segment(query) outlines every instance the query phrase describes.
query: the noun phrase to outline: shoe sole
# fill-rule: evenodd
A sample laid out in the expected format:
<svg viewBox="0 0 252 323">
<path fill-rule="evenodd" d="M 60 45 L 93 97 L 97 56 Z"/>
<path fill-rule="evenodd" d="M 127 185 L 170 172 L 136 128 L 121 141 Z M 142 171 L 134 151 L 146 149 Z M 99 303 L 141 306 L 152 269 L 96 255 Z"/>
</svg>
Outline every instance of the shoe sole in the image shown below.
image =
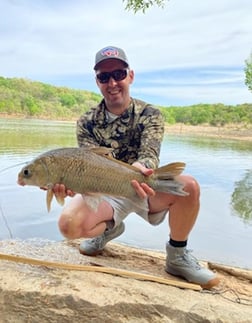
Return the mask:
<svg viewBox="0 0 252 323">
<path fill-rule="evenodd" d="M 218 285 L 220 283 L 220 279 L 217 277 L 207 282 L 207 284 L 201 284 L 200 286 L 204 289 L 209 289 L 213 288 L 213 287 Z"/>
<path fill-rule="evenodd" d="M 85 250 L 81 250 L 79 247 L 79 250 L 80 254 L 88 256 L 92 256 L 90 257 L 95 256 L 96 256 L 100 254 L 101 254 L 104 249 L 95 251 L 94 253 L 90 254 L 91 253 L 86 253 Z"/>
<path fill-rule="evenodd" d="M 220 279 L 217 277 L 216 277 L 212 279 L 207 282 L 208 283 L 202 284 L 196 282 L 190 281 L 188 282 L 199 285 L 204 289 L 209 289 L 213 288 L 213 287 L 218 285 L 220 283 Z M 169 274 L 183 279 L 187 281 L 183 276 L 175 274 L 174 272 L 173 274 L 173 270 L 169 270 L 168 272 L 167 268 L 165 271 Z"/>
</svg>

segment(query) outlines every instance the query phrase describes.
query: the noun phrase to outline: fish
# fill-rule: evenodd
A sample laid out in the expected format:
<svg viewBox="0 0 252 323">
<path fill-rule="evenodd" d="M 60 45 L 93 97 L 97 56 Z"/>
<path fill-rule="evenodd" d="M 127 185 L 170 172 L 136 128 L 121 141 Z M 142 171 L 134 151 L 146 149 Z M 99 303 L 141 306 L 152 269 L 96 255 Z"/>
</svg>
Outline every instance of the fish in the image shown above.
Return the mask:
<svg viewBox="0 0 252 323">
<path fill-rule="evenodd" d="M 110 148 L 102 147 L 67 147 L 50 150 L 41 154 L 23 167 L 18 174 L 18 178 L 17 183 L 22 186 L 29 185 L 47 189 L 47 209 L 49 213 L 51 208 L 51 204 L 54 194 L 53 190 L 54 184 L 64 184 L 66 188 L 76 193 L 85 194 L 97 197 L 103 195 L 124 198 L 140 203 L 141 198 L 137 194 L 131 183 L 133 179 L 141 183 L 147 183 L 155 192 L 165 192 L 181 196 L 185 196 L 189 194 L 183 190 L 184 186 L 177 178 L 183 171 L 185 167 L 185 163 L 181 162 L 174 162 L 155 169 L 152 175 L 146 176 L 137 168 L 127 163 L 118 160 L 112 157 Z M 62 205 L 64 204 L 64 198 L 60 198 L 55 195 L 56 200 Z"/>
</svg>

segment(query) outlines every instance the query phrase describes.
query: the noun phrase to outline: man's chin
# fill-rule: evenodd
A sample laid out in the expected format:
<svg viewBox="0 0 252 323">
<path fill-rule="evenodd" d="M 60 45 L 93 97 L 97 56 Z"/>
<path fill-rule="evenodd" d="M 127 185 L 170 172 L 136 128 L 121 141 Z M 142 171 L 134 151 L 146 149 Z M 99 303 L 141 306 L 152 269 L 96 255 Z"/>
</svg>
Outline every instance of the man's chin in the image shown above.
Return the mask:
<svg viewBox="0 0 252 323">
<path fill-rule="evenodd" d="M 115 97 L 111 99 L 107 102 L 110 107 L 115 109 L 117 108 L 121 108 L 124 103 L 122 99 L 117 97 L 117 98 Z"/>
</svg>

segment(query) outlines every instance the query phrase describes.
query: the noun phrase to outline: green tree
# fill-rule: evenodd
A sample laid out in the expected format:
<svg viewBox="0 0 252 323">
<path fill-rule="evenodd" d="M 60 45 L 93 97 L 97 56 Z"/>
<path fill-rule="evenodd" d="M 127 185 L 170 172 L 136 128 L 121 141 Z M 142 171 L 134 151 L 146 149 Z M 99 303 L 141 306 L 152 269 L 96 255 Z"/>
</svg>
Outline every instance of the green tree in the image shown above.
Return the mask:
<svg viewBox="0 0 252 323">
<path fill-rule="evenodd" d="M 192 110 L 192 113 L 190 123 L 194 125 L 202 124 L 207 123 L 209 123 L 209 120 L 211 120 L 212 116 L 210 111 L 204 106 L 194 106 Z"/>
<path fill-rule="evenodd" d="M 159 108 L 164 118 L 165 122 L 171 124 L 175 124 L 176 122 L 174 115 L 174 110 L 172 108 L 168 108 L 160 107 Z"/>
<path fill-rule="evenodd" d="M 65 106 L 69 107 L 74 106 L 75 102 L 76 104 L 76 99 L 74 97 L 71 93 L 64 93 L 60 95 L 60 100 L 62 105 Z"/>
<path fill-rule="evenodd" d="M 40 109 L 40 108 L 38 104 L 35 99 L 31 96 L 26 96 L 28 97 L 25 97 L 22 103 L 23 105 L 23 109 L 27 112 L 29 116 L 33 116 L 39 113 Z"/>
<path fill-rule="evenodd" d="M 245 59 L 245 83 L 249 90 L 252 92 L 252 52 L 251 52 L 249 57 L 246 61 Z"/>
<path fill-rule="evenodd" d="M 123 2 L 126 2 L 126 10 L 133 10 L 134 12 L 135 13 L 139 11 L 142 11 L 143 13 L 152 6 L 156 4 L 158 7 L 162 7 L 163 9 L 165 2 L 165 0 L 123 0 Z"/>
</svg>

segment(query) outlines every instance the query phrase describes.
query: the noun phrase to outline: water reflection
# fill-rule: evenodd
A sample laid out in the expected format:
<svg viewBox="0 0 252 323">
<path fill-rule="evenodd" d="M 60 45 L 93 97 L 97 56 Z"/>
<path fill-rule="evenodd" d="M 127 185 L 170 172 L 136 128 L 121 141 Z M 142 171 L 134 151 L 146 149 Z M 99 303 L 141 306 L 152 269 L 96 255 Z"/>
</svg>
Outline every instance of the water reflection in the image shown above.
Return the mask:
<svg viewBox="0 0 252 323">
<path fill-rule="evenodd" d="M 22 154 L 22 155 L 36 152 L 40 153 L 44 149 L 60 147 L 76 146 L 76 140 L 74 123 L 69 122 L 53 121 L 35 120 L 27 119 L 23 120 L 7 119 L 8 120 L 0 119 L 0 133 L 1 137 L 0 150 L 0 154 Z"/>
<path fill-rule="evenodd" d="M 186 162 L 186 172 L 192 174 L 200 182 L 201 186 L 208 185 L 214 185 L 216 189 L 220 187 L 224 192 L 229 192 L 231 206 L 233 210 L 232 214 L 244 220 L 248 224 L 252 224 L 252 171 L 251 167 L 252 163 L 252 147 L 251 142 L 246 142 L 235 140 L 214 139 L 203 137 L 191 137 L 181 136 L 177 137 L 170 135 L 165 137 L 163 149 L 161 159 L 164 164 L 173 160 L 180 160 Z"/>
<path fill-rule="evenodd" d="M 245 223 L 252 223 L 252 174 L 252 170 L 248 170 L 245 175 L 244 178 L 239 181 L 236 182 L 234 191 L 232 195 L 232 200 L 231 204 L 233 208 L 233 210 L 240 218 L 244 220 Z"/>
</svg>

